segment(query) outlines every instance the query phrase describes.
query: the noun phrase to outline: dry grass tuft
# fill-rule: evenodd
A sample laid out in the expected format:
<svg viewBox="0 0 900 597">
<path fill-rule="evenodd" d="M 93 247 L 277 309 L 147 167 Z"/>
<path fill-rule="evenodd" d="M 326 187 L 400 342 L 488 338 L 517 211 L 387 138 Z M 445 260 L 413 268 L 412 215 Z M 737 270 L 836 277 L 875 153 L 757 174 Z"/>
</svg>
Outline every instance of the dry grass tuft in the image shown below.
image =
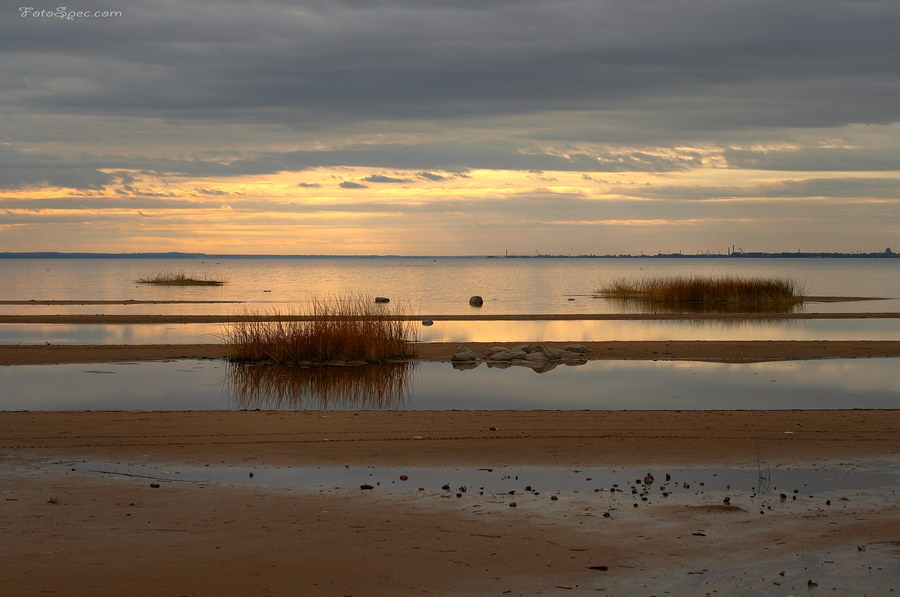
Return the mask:
<svg viewBox="0 0 900 597">
<path fill-rule="evenodd" d="M 412 344 L 417 339 L 415 322 L 399 320 L 406 315 L 400 307 L 377 304 L 370 298 L 359 295 L 352 295 L 345 297 L 333 297 L 329 300 L 318 298 L 312 299 L 307 313 L 286 316 L 276 313 L 265 321 L 245 320 L 230 324 L 224 335 L 228 350 L 228 359 L 234 361 L 288 363 L 346 361 L 382 362 L 394 359 L 403 359 L 415 356 Z"/>
<path fill-rule="evenodd" d="M 705 277 L 695 276 L 686 277 L 677 276 L 673 277 L 647 278 L 638 280 L 614 280 L 598 288 L 596 292 L 604 298 L 632 300 L 648 303 L 708 305 L 747 305 L 758 306 L 778 304 L 795 304 L 803 300 L 798 284 L 792 280 L 783 278 L 742 278 L 735 276 Z"/>
<path fill-rule="evenodd" d="M 160 273 L 138 279 L 137 282 L 143 284 L 170 286 L 220 286 L 226 284 L 221 280 L 213 280 L 206 278 L 195 278 L 190 276 L 184 272 L 160 272 Z"/>
</svg>

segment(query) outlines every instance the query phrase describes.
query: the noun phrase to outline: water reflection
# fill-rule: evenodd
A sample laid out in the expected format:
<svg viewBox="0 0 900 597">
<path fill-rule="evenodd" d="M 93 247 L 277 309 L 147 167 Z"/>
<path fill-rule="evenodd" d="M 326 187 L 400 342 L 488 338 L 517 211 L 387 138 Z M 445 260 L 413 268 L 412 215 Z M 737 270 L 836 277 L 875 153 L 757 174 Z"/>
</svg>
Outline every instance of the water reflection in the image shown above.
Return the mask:
<svg viewBox="0 0 900 597">
<path fill-rule="evenodd" d="M 493 342 L 498 343 L 538 341 L 557 342 L 578 342 L 612 340 L 893 340 L 900 338 L 900 319 L 821 319 L 801 320 L 760 318 L 756 319 L 736 319 L 626 320 L 435 321 L 430 327 L 418 326 L 418 339 L 422 342 Z M 185 324 L 0 324 L 0 344 L 190 344 L 220 343 L 224 327 L 218 323 Z"/>
<path fill-rule="evenodd" d="M 530 369 L 536 373 L 546 373 L 552 371 L 558 367 L 569 367 L 585 365 L 589 362 L 585 359 L 568 359 L 559 361 L 545 361 L 529 362 L 521 360 L 511 361 L 478 361 L 473 362 L 459 361 L 452 363 L 453 369 L 462 371 L 474 369 L 484 362 L 487 368 L 503 369 L 507 369 L 511 367 L 525 368 Z"/>
<path fill-rule="evenodd" d="M 411 377 L 416 365 L 410 362 L 380 364 L 291 366 L 272 364 L 229 363 L 226 381 L 227 390 L 236 408 L 245 409 L 393 409 L 402 407 L 409 402 L 412 391 Z"/>
<path fill-rule="evenodd" d="M 535 409 L 584 410 L 833 409 L 863 408 L 896 409 L 900 403 L 900 376 L 896 376 L 896 359 L 877 358 L 751 363 L 715 363 L 680 361 L 592 361 L 578 367 L 561 367 L 540 376 L 525 366 L 499 370 L 483 366 L 460 372 L 446 363 L 420 363 L 415 366 L 415 383 L 411 383 L 413 366 L 398 367 L 381 381 L 365 381 L 368 367 L 330 367 L 332 372 L 270 367 L 254 372 L 244 364 L 245 371 L 231 374 L 233 367 L 220 360 L 189 360 L 130 363 L 0 366 L 0 410 L 215 410 L 241 408 L 322 410 L 370 408 L 432 410 L 530 410 Z"/>
<path fill-rule="evenodd" d="M 784 314 L 806 311 L 803 301 L 755 304 L 739 303 L 712 303 L 690 302 L 670 303 L 646 300 L 638 298 L 625 298 L 603 297 L 612 308 L 612 312 L 631 313 L 670 314 L 699 314 L 703 313 L 726 314 L 751 313 L 756 314 Z"/>
</svg>

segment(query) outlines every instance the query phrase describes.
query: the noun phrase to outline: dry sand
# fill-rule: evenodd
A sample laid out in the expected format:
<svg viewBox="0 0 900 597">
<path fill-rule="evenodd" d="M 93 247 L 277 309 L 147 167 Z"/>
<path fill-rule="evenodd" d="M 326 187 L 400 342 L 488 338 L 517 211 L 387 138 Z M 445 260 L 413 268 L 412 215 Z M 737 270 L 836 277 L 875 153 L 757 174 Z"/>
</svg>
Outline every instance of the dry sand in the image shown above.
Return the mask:
<svg viewBox="0 0 900 597">
<path fill-rule="evenodd" d="M 900 514 L 895 487 L 808 492 L 791 477 L 790 466 L 819 466 L 824 476 L 886 462 L 896 471 L 900 452 L 900 411 L 849 411 L 445 412 L 0 412 L 0 594 L 5 595 L 697 595 L 823 594 L 886 595 L 900 585 Z M 483 495 L 429 485 L 419 492 L 414 475 L 404 487 L 285 488 L 251 483 L 250 473 L 272 467 L 375 467 L 397 469 L 420 467 L 498 468 L 519 466 L 689 469 L 716 466 L 775 471 L 785 485 L 756 494 L 749 488 L 698 487 L 664 498 L 657 481 L 646 502 L 623 484 L 624 493 L 563 491 L 553 485 L 514 495 Z M 900 356 L 900 342 L 589 342 L 587 358 L 622 358 L 728 360 Z M 222 358 L 222 345 L 164 346 L 0 346 L 0 365 L 185 358 Z M 246 485 L 185 482 L 164 474 L 184 465 L 235 466 L 246 472 Z M 162 467 L 158 479 L 70 472 L 85 460 L 104 470 L 127 471 L 130 463 Z M 419 345 L 422 360 L 448 360 L 458 344 Z M 722 508 L 724 494 L 736 508 Z M 467 344 L 478 352 L 491 345 Z"/>
</svg>

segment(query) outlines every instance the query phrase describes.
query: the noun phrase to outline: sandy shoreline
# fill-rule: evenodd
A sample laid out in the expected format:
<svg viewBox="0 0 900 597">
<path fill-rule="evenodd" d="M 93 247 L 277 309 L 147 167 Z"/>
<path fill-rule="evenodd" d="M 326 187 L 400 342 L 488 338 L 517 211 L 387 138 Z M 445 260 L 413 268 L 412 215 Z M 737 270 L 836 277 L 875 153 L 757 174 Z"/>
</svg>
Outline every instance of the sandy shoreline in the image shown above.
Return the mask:
<svg viewBox="0 0 900 597">
<path fill-rule="evenodd" d="M 844 466 L 897 456 L 900 445 L 900 411 L 674 412 L 364 412 L 55 413 L 0 413 L 0 523 L 2 527 L 0 587 L 7 596 L 52 593 L 71 595 L 298 595 L 542 595 L 771 594 L 799 594 L 814 583 L 830 594 L 883 594 L 899 580 L 894 541 L 900 540 L 900 506 L 873 493 L 808 491 L 784 465 Z M 479 494 L 476 486 L 446 490 L 419 480 L 413 467 L 472 467 L 543 466 L 582 468 L 729 466 L 752 470 L 760 465 L 777 473 L 777 486 L 758 495 L 746 487 L 699 485 L 690 469 L 672 469 L 679 494 L 662 498 L 663 472 L 646 494 L 632 495 L 627 478 L 619 492 L 571 492 L 524 477 L 515 495 Z M 259 477 L 271 466 L 395 467 L 396 484 L 404 471 L 413 476 L 401 487 L 290 490 L 251 484 L 253 470 Z M 184 463 L 238 466 L 247 482 L 240 486 L 178 481 L 177 471 Z M 126 463 L 158 465 L 157 481 L 120 475 L 90 476 L 68 472 L 83 460 L 96 461 L 106 470 L 122 470 Z M 733 506 L 721 508 L 725 496 Z"/>
<path fill-rule="evenodd" d="M 900 470 L 900 410 L 744 411 L 251 411 L 163 412 L 0 412 L 0 593 L 13 596 L 42 594 L 87 595 L 609 595 L 804 594 L 817 590 L 834 594 L 884 594 L 899 584 L 900 509 L 896 477 L 886 476 L 879 486 L 811 490 L 795 476 L 798 467 L 816 468 L 815 478 Z M 900 341 L 584 341 L 587 359 L 684 359 L 746 362 L 795 359 L 900 357 Z M 480 493 L 473 479 L 448 488 L 418 480 L 413 469 L 435 468 L 474 479 L 474 470 L 538 466 L 575 473 L 588 466 L 605 471 L 658 468 L 656 482 L 644 486 L 633 478 L 621 479 L 618 493 L 605 486 L 579 492 L 523 477 L 515 493 Z M 225 357 L 225 345 L 0 346 L 0 366 Z M 252 481 L 273 467 L 328 467 L 393 471 L 391 484 L 364 490 L 357 485 L 289 488 Z M 711 466 L 768 474 L 772 487 L 738 485 L 696 477 Z M 178 480 L 178 469 L 189 465 L 236 468 L 242 484 Z M 447 362 L 460 343 L 417 344 L 420 360 Z M 123 323 L 108 316 L 62 316 L 76 323 Z M 152 479 L 122 475 L 139 464 L 159 471 Z M 800 314 L 830 317 L 896 317 L 900 314 Z M 495 343 L 465 343 L 481 355 Z M 87 465 L 120 474 L 87 474 Z M 663 470 L 677 478 L 665 485 Z"/>
<path fill-rule="evenodd" d="M 785 320 L 860 319 L 900 319 L 900 312 L 813 313 L 663 313 L 609 314 L 586 313 L 580 314 L 528 314 L 518 315 L 484 314 L 393 316 L 393 320 L 417 321 L 421 320 L 444 321 L 657 321 L 692 320 L 712 321 L 719 320 Z M 271 315 L 173 315 L 151 314 L 87 314 L 6 315 L 0 314 L 0 324 L 152 324 L 229 323 L 243 321 L 270 321 L 277 318 Z M 306 316 L 281 316 L 277 319 L 292 321 L 300 321 L 312 319 Z"/>
<path fill-rule="evenodd" d="M 602 342 L 579 342 L 587 349 L 584 359 L 674 359 L 748 362 L 755 361 L 833 358 L 900 358 L 900 341 L 606 341 Z M 186 345 L 163 345 L 0 345 L 0 365 L 23 365 L 188 359 L 225 358 L 227 348 L 222 344 L 202 344 Z M 419 361 L 448 362 L 461 343 L 420 343 L 415 346 Z M 463 343 L 481 356 L 497 343 L 471 342 Z M 562 348 L 566 342 L 547 342 L 541 344 Z M 500 345 L 512 346 L 518 343 L 504 343 Z"/>
</svg>

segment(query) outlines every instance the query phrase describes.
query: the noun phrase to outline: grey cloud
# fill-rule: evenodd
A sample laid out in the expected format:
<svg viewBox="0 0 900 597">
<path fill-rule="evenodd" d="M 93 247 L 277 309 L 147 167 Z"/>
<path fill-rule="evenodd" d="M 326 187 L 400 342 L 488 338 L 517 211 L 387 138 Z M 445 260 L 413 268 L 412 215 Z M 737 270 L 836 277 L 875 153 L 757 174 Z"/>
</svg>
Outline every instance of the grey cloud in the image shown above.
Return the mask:
<svg viewBox="0 0 900 597">
<path fill-rule="evenodd" d="M 417 173 L 417 176 L 420 178 L 431 181 L 436 182 L 447 180 L 447 177 L 431 172 L 422 171 Z"/>
<path fill-rule="evenodd" d="M 297 186 L 305 188 L 319 188 L 321 185 L 318 183 L 308 183 L 302 182 L 297 184 Z"/>
<path fill-rule="evenodd" d="M 105 185 L 134 180 L 131 176 L 103 173 L 98 169 L 132 169 L 151 173 L 193 176 L 231 176 L 267 174 L 283 171 L 300 171 L 320 167 L 347 166 L 417 170 L 439 169 L 460 176 L 467 170 L 481 168 L 508 170 L 577 171 L 638 171 L 651 172 L 683 170 L 701 165 L 700 159 L 691 155 L 667 157 L 653 155 L 638 151 L 613 153 L 554 155 L 531 148 L 530 154 L 514 143 L 500 141 L 472 146 L 459 142 L 435 143 L 412 145 L 400 144 L 366 145 L 337 150 L 305 150 L 281 153 L 268 152 L 255 154 L 225 162 L 198 159 L 146 158 L 135 156 L 94 156 L 85 154 L 75 158 L 42 154 L 22 153 L 6 147 L 0 157 L 10 157 L 5 163 L 0 163 L 0 188 L 9 188 L 51 180 L 58 186 L 85 189 L 102 189 Z M 413 182 L 406 179 L 383 180 L 376 174 L 371 182 Z M 422 177 L 435 181 L 432 174 Z"/>
<path fill-rule="evenodd" d="M 701 185 L 693 186 L 619 187 L 614 190 L 624 195 L 673 201 L 703 201 L 724 199 L 771 198 L 794 198 L 798 199 L 819 198 L 900 200 L 900 178 L 815 178 L 813 179 L 785 180 L 775 183 L 745 187 L 734 187 Z M 776 208 L 778 204 L 774 203 L 771 207 Z"/>
<path fill-rule="evenodd" d="M 339 183 L 339 187 L 346 189 L 359 189 L 368 188 L 367 185 L 362 184 L 350 181 L 346 181 Z"/>
<path fill-rule="evenodd" d="M 0 145 L 0 188 L 17 188 L 34 185 L 46 185 L 77 189 L 97 190 L 118 180 L 126 180 L 121 176 L 102 172 L 97 169 L 99 165 L 91 158 L 83 156 L 68 158 L 35 152 L 22 152 Z"/>
<path fill-rule="evenodd" d="M 79 23 L 71 27 L 7 17 L 0 22 L 0 48 L 3 52 L 1 107 L 35 113 L 134 115 L 206 121 L 277 121 L 293 127 L 312 122 L 380 120 L 437 120 L 589 110 L 611 127 L 639 131 L 662 125 L 677 129 L 730 130 L 775 126 L 831 126 L 865 119 L 876 124 L 900 120 L 897 65 L 900 6 L 894 1 L 796 0 L 792 1 L 632 0 L 523 0 L 519 2 L 344 2 L 308 0 L 299 5 L 271 0 L 244 4 L 221 0 L 185 4 L 164 0 L 138 0 L 129 4 L 125 19 Z"/>
<path fill-rule="evenodd" d="M 377 183 L 407 183 L 414 182 L 410 179 L 407 179 L 392 177 L 381 175 L 371 175 L 362 179 L 366 182 Z"/>
<path fill-rule="evenodd" d="M 738 168 L 783 171 L 900 171 L 900 152 L 895 148 L 871 147 L 869 148 L 809 148 L 778 150 L 746 150 L 728 149 L 722 153 L 730 167 Z"/>
</svg>

